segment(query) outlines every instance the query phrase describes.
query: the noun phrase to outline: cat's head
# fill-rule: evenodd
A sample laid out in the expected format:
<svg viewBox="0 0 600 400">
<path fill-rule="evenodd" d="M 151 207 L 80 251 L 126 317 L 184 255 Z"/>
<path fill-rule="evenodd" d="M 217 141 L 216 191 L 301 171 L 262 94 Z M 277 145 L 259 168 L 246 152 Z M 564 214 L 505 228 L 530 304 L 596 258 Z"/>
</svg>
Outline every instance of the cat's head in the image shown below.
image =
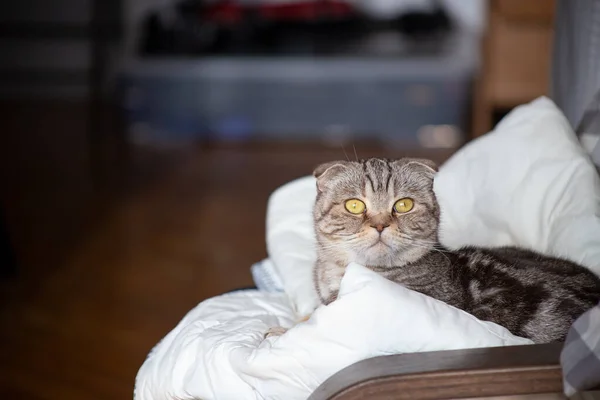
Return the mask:
<svg viewBox="0 0 600 400">
<path fill-rule="evenodd" d="M 318 194 L 314 211 L 315 227 L 319 242 L 320 257 L 330 257 L 347 262 L 357 262 L 365 265 L 386 267 L 399 266 L 416 260 L 429 251 L 436 244 L 439 219 L 439 207 L 433 191 L 433 179 L 437 169 L 433 161 L 421 159 L 409 159 L 389 160 L 373 158 L 359 161 L 337 161 L 323 164 L 316 168 L 314 175 L 317 179 Z"/>
</svg>

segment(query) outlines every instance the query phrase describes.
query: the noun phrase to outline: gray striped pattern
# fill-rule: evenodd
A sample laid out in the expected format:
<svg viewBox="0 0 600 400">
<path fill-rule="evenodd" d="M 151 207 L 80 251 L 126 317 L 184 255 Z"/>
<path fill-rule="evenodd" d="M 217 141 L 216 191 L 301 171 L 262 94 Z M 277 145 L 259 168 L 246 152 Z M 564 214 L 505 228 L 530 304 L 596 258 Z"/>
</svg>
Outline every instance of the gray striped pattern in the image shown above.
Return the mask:
<svg viewBox="0 0 600 400">
<path fill-rule="evenodd" d="M 565 395 L 570 396 L 576 393 L 600 387 L 600 304 L 578 318 L 573 325 L 568 333 L 560 359 L 563 372 L 563 380 Z"/>
</svg>

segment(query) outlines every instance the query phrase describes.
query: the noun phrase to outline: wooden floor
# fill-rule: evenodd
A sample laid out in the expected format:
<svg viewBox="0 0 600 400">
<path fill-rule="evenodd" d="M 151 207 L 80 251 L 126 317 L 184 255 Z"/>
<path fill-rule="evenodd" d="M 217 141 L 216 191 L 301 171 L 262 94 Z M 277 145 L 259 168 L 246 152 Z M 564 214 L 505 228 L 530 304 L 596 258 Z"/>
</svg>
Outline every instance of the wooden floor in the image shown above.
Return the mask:
<svg viewBox="0 0 600 400">
<path fill-rule="evenodd" d="M 10 184 L 12 205 L 21 211 L 10 219 L 21 263 L 20 275 L 1 284 L 0 333 L 0 399 L 62 400 L 81 399 L 130 399 L 135 375 L 150 348 L 176 324 L 188 310 L 204 299 L 237 288 L 252 285 L 249 266 L 266 256 L 264 237 L 266 202 L 271 191 L 288 180 L 308 174 L 320 162 L 344 157 L 342 149 L 311 145 L 265 146 L 250 146 L 190 148 L 169 158 L 161 174 L 155 174 L 141 188 L 121 194 L 106 202 L 94 198 L 87 179 L 75 176 L 84 173 L 66 168 L 68 179 L 54 171 L 62 185 L 54 186 L 38 176 L 68 163 L 73 154 L 38 171 L 28 171 L 27 180 Z M 370 146 L 357 146 L 359 156 L 429 156 L 439 162 L 447 158 L 449 152 L 416 153 Z M 25 187 L 29 200 L 19 203 L 18 187 Z M 44 233 L 33 237 L 26 232 L 36 227 Z M 39 188 L 26 186 L 36 180 Z M 51 207 L 44 202 L 54 198 Z M 52 251 L 59 246 L 64 252 Z"/>
</svg>

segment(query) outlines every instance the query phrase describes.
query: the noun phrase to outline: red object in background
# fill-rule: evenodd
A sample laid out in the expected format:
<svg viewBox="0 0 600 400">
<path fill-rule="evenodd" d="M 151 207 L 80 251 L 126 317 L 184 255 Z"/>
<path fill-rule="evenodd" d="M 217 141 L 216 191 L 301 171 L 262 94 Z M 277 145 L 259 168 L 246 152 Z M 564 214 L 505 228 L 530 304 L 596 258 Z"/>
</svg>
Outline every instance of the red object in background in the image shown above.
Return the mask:
<svg viewBox="0 0 600 400">
<path fill-rule="evenodd" d="M 310 2 L 301 2 L 282 4 L 263 5 L 259 8 L 261 16 L 267 19 L 271 19 L 280 20 L 284 19 L 289 20 L 313 20 L 322 17 L 344 17 L 353 15 L 354 11 L 347 3 L 340 1 L 314 1 Z"/>
<path fill-rule="evenodd" d="M 235 2 L 231 1 L 223 1 L 214 5 L 208 6 L 202 13 L 202 18 L 209 21 L 226 24 L 233 24 L 237 23 L 242 19 L 243 13 L 243 9 L 240 5 Z"/>
<path fill-rule="evenodd" d="M 341 18 L 355 15 L 355 11 L 350 5 L 343 1 L 329 0 L 321 1 L 305 1 L 291 2 L 283 4 L 265 4 L 253 6 L 243 6 L 234 1 L 223 1 L 207 7 L 202 14 L 203 19 L 219 23 L 230 24 L 234 24 L 241 21 L 246 12 L 253 12 L 258 16 L 266 20 L 306 21 L 311 21 L 324 17 Z"/>
</svg>

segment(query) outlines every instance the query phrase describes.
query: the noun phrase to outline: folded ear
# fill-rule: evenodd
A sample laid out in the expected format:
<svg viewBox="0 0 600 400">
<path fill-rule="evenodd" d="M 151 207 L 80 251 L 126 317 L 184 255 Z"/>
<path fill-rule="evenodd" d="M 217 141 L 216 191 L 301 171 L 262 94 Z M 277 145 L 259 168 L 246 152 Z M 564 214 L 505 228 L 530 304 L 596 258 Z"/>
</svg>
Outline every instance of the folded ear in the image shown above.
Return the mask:
<svg viewBox="0 0 600 400">
<path fill-rule="evenodd" d="M 412 158 L 403 158 L 394 162 L 400 167 L 407 167 L 418 170 L 423 172 L 428 178 L 433 179 L 438 170 L 437 165 L 433 161 L 428 159 Z"/>
<path fill-rule="evenodd" d="M 433 175 L 438 172 L 438 167 L 434 161 L 428 159 L 408 158 L 409 159 L 405 159 L 405 165 L 415 164 L 419 165 L 423 167 Z"/>
<path fill-rule="evenodd" d="M 313 174 L 317 179 L 317 189 L 322 192 L 327 186 L 327 185 L 333 178 L 346 169 L 348 165 L 348 161 L 334 161 L 319 165 L 314 171 Z"/>
</svg>

